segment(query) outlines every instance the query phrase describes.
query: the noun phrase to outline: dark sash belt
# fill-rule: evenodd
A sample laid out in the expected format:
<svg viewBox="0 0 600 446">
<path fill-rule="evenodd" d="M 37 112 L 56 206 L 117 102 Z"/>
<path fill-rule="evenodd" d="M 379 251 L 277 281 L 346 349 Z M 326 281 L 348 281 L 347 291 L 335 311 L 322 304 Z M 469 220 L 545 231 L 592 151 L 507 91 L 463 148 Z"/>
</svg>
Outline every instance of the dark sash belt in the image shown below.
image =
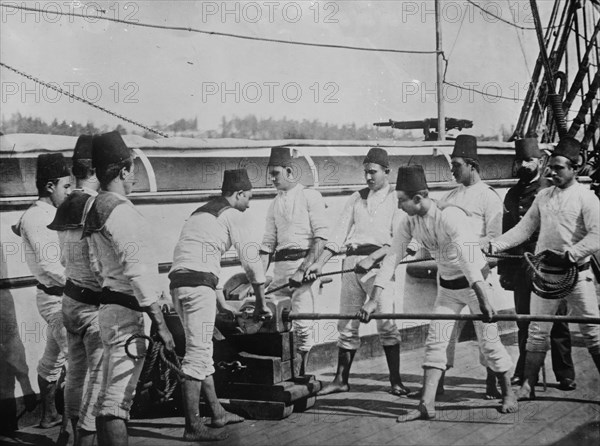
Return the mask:
<svg viewBox="0 0 600 446">
<path fill-rule="evenodd" d="M 98 306 L 100 303 L 102 292 L 98 291 L 94 291 L 90 289 L 78 286 L 73 283 L 68 279 L 64 290 L 64 294 L 73 299 L 81 303 L 87 304 L 89 305 Z"/>
<path fill-rule="evenodd" d="M 45 292 L 46 294 L 56 296 L 62 296 L 64 291 L 64 287 L 55 286 L 53 287 L 47 287 L 40 283 L 39 283 L 35 286 L 39 289 Z"/>
<path fill-rule="evenodd" d="M 555 270 L 551 270 L 544 268 L 539 269 L 542 273 L 555 274 L 560 275 L 558 274 L 563 274 L 567 271 L 565 269 L 561 270 L 557 269 Z M 591 265 L 591 261 L 580 265 L 577 265 L 577 269 L 580 273 L 589 269 Z"/>
<path fill-rule="evenodd" d="M 309 249 L 295 249 L 289 248 L 291 249 L 285 249 L 275 252 L 273 256 L 272 261 L 276 262 L 279 261 L 293 261 L 298 260 L 304 258 L 308 255 Z"/>
<path fill-rule="evenodd" d="M 455 279 L 449 280 L 444 279 L 440 277 L 440 286 L 447 289 L 454 290 L 459 290 L 463 289 L 470 288 L 469 282 L 465 276 L 460 277 Z M 486 265 L 480 270 L 485 280 L 490 272 L 489 266 Z"/>
<path fill-rule="evenodd" d="M 346 256 L 367 256 L 375 252 L 381 248 L 381 246 L 372 244 L 365 244 L 356 246 L 350 245 L 346 252 Z"/>
<path fill-rule="evenodd" d="M 202 272 L 184 269 L 171 272 L 168 276 L 170 280 L 170 288 L 172 289 L 182 287 L 189 287 L 206 286 L 214 290 L 216 289 L 219 280 L 217 276 L 208 272 Z"/>
<path fill-rule="evenodd" d="M 100 299 L 100 304 L 114 304 L 122 306 L 130 309 L 136 311 L 143 312 L 142 308 L 135 297 L 124 293 L 117 292 L 105 287 L 102 291 Z"/>
</svg>

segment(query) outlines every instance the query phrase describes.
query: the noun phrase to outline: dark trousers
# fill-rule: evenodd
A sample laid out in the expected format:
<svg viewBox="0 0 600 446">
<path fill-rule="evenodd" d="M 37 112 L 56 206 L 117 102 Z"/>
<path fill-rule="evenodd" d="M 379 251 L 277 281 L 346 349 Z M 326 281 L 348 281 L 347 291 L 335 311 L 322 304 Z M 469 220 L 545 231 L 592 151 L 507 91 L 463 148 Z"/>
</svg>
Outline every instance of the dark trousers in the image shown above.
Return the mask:
<svg viewBox="0 0 600 446">
<path fill-rule="evenodd" d="M 551 347 L 552 365 L 555 376 L 558 382 L 567 378 L 575 380 L 575 372 L 573 362 L 571 355 L 571 339 L 568 323 L 560 322 L 555 322 L 551 331 Z M 532 289 L 531 284 L 531 279 L 527 273 L 516 276 L 514 292 L 515 309 L 517 314 L 530 314 L 530 302 Z M 524 371 L 529 322 L 517 322 L 518 330 L 519 357 L 515 370 L 515 375 L 522 378 Z M 567 306 L 565 301 L 563 300 L 557 311 L 557 315 L 566 315 L 567 311 Z"/>
</svg>

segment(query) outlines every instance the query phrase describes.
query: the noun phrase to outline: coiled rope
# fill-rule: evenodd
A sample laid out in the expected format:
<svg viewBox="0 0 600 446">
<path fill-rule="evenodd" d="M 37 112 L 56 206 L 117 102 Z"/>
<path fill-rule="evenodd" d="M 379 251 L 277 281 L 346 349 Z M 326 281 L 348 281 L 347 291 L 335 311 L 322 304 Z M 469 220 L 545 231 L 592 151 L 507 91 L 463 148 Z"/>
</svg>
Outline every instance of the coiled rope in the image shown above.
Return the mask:
<svg viewBox="0 0 600 446">
<path fill-rule="evenodd" d="M 140 334 L 134 334 L 128 338 L 125 344 L 125 350 L 127 355 L 131 358 L 136 360 L 146 358 L 139 381 L 138 382 L 146 388 L 152 387 L 157 394 L 159 403 L 166 402 L 171 396 L 177 385 L 185 376 L 181 368 L 181 364 L 180 359 L 174 351 L 172 352 L 166 350 L 162 341 L 155 335 L 152 337 Z M 129 345 L 137 339 L 143 339 L 148 341 L 148 348 L 145 356 L 132 354 L 129 350 Z M 162 387 L 157 384 L 162 382 Z"/>
<path fill-rule="evenodd" d="M 544 265 L 543 260 L 545 256 L 543 252 L 536 255 L 525 252 L 524 257 L 528 265 L 528 272 L 532 280 L 532 285 L 534 292 L 543 298 L 550 299 L 560 299 L 568 295 L 574 288 L 578 280 L 578 272 L 577 263 L 565 268 L 561 271 L 552 271 L 550 275 L 557 276 L 557 280 L 548 279 L 549 274 L 544 272 L 542 268 Z"/>
</svg>

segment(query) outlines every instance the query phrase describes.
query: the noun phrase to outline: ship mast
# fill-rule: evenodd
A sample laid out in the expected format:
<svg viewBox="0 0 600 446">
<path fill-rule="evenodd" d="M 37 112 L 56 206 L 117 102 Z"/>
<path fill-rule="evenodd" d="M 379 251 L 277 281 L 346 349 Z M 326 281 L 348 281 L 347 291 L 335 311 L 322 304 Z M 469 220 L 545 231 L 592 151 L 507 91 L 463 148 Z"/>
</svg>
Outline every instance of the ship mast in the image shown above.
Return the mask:
<svg viewBox="0 0 600 446">
<path fill-rule="evenodd" d="M 445 132 L 446 128 L 444 106 L 443 83 L 443 63 L 442 40 L 440 0 L 435 0 L 435 16 L 436 38 L 436 57 L 437 79 L 437 100 L 438 128 L 438 140 L 442 141 L 445 140 Z"/>
</svg>

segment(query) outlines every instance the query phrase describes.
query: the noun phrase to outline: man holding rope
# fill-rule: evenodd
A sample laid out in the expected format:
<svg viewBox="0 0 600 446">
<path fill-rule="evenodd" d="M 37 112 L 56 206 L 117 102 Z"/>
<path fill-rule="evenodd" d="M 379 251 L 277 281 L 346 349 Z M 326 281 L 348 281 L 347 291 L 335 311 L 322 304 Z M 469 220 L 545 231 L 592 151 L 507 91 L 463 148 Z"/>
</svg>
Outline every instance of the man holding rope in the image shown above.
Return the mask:
<svg viewBox="0 0 600 446">
<path fill-rule="evenodd" d="M 505 211 L 503 215 L 503 232 L 507 232 L 519 223 L 531 206 L 539 191 L 546 187 L 547 178 L 542 178 L 540 162 L 542 154 L 539 148 L 537 138 L 525 138 L 515 141 L 515 161 L 519 182 L 508 191 L 504 201 Z M 561 390 L 572 390 L 576 389 L 574 364 L 571 355 L 571 339 L 568 322 L 557 321 L 553 323 L 550 336 L 552 357 L 552 367 Z M 514 292 L 515 310 L 517 314 L 530 314 L 530 305 L 532 289 L 531 277 L 527 272 L 527 262 L 523 259 L 519 261 L 501 259 L 498 264 L 498 270 L 503 288 Z M 512 380 L 513 384 L 522 385 L 525 360 L 529 321 L 517 321 L 519 356 Z M 510 250 L 510 254 L 522 256 L 525 252 L 534 253 L 538 237 L 537 230 L 522 244 Z M 558 315 L 565 315 L 567 311 L 567 303 L 563 301 L 559 307 Z"/>
<path fill-rule="evenodd" d="M 137 358 L 130 357 L 125 350 L 125 344 L 131 335 L 144 335 L 144 322 L 143 313 L 147 313 L 157 329 L 158 335 L 169 351 L 174 350 L 174 341 L 167 327 L 158 303 L 162 290 L 158 280 L 158 263 L 151 245 L 152 238 L 147 221 L 126 197 L 131 191 L 135 182 L 133 155 L 117 131 L 93 136 L 92 145 L 92 165 L 95 169 L 101 188 L 85 220 L 83 234 L 89 241 L 91 267 L 97 269 L 102 279 L 102 292 L 98 316 L 98 320 L 103 347 L 102 383 L 95 411 L 98 442 L 99 446 L 124 446 L 128 444 L 127 422 L 137 383 L 142 371 L 146 347 L 143 339 L 139 338 L 134 341 L 133 353 Z"/>
<path fill-rule="evenodd" d="M 368 322 L 378 305 L 385 287 L 392 276 L 396 267 L 406 254 L 408 246 L 413 238 L 431 253 L 438 265 L 439 285 L 433 313 L 458 315 L 467 304 L 473 314 L 483 314 L 484 321 L 490 321 L 494 313 L 488 299 L 489 285 L 486 280 L 489 270 L 485 259 L 479 248 L 478 237 L 470 232 L 466 212 L 453 205 L 441 210 L 428 196 L 428 189 L 422 165 L 400 166 L 396 187 L 399 207 L 409 215 L 402 220 L 396 229 L 392 244 L 376 280 L 373 296 L 357 314 L 362 322 Z M 452 331 L 455 320 L 430 322 L 425 351 L 424 367 L 424 386 L 419 407 L 398 418 L 398 422 L 435 418 L 435 401 L 437 386 L 447 363 L 446 352 L 448 340 L 444 334 Z M 495 325 L 475 321 L 474 325 L 480 348 L 489 367 L 498 375 L 502 391 L 502 404 L 500 409 L 502 414 L 517 411 L 516 398 L 512 391 L 509 372 L 512 366 L 511 358 L 502 344 Z"/>
<path fill-rule="evenodd" d="M 341 280 L 340 313 L 356 313 L 372 293 L 375 277 L 365 277 L 366 272 L 387 254 L 394 230 L 404 213 L 398 209 L 394 188 L 390 186 L 388 178 L 389 172 L 388 153 L 382 148 L 371 148 L 363 162 L 364 174 L 368 187 L 354 193 L 347 202 L 342 213 L 331 234 L 330 240 L 318 260 L 307 269 L 307 279 L 315 279 L 322 271 L 323 267 L 331 257 L 341 251 L 345 251 L 346 257 L 343 263 L 343 270 L 355 268 L 355 272 L 343 274 Z M 359 330 L 360 321 L 355 320 L 338 320 L 338 363 L 335 378 L 317 394 L 321 395 L 349 391 L 349 373 L 356 352 L 360 345 Z M 408 390 L 402 383 L 400 372 L 400 334 L 394 320 L 377 320 L 377 328 L 387 361 L 392 394 L 399 396 L 408 394 Z M 393 312 L 393 289 L 389 285 L 380 302 L 378 312 Z"/>
<path fill-rule="evenodd" d="M 242 214 L 248 208 L 252 193 L 252 186 L 245 169 L 225 170 L 221 196 L 213 199 L 192 213 L 183 228 L 174 252 L 174 259 L 169 277 L 174 306 L 181 319 L 185 331 L 186 349 L 181 368 L 185 377 L 182 387 L 185 418 L 184 440 L 193 441 L 223 440 L 229 436 L 225 433 L 211 433 L 202 423 L 199 412 L 201 390 L 212 412 L 212 426 L 219 427 L 244 421 L 242 417 L 225 411 L 215 393 L 212 337 L 217 308 L 233 316 L 233 309 L 215 291 L 220 273 L 222 257 L 233 245 L 237 251 L 239 258 L 249 280 L 252 284 L 256 298 L 254 319 L 269 319 L 273 316 L 266 305 L 264 289 L 265 275 L 260 261 L 251 262 L 247 257 L 247 247 L 259 245 L 252 240 Z"/>
<path fill-rule="evenodd" d="M 576 178 L 580 154 L 580 143 L 572 137 L 565 137 L 559 142 L 550 158 L 549 167 L 554 185 L 539 192 L 530 209 L 515 227 L 490 243 L 490 252 L 501 252 L 523 243 L 539 228 L 539 236 L 535 252 L 542 255 L 542 266 L 537 273 L 548 283 L 556 282 L 565 271 L 575 269 L 579 272 L 573 287 L 564 298 L 574 316 L 599 317 L 598 303 L 590 271 L 590 256 L 600 249 L 600 202 L 593 192 L 579 183 Z M 540 369 L 544 362 L 552 326 L 552 322 L 530 322 L 523 382 L 517 394 L 519 398 L 535 398 L 534 388 Z M 580 324 L 581 333 L 596 366 L 600 372 L 600 326 L 595 324 Z M 541 291 L 537 290 L 531 298 L 531 314 L 555 315 L 562 299 L 549 299 L 539 295 Z"/>
</svg>

